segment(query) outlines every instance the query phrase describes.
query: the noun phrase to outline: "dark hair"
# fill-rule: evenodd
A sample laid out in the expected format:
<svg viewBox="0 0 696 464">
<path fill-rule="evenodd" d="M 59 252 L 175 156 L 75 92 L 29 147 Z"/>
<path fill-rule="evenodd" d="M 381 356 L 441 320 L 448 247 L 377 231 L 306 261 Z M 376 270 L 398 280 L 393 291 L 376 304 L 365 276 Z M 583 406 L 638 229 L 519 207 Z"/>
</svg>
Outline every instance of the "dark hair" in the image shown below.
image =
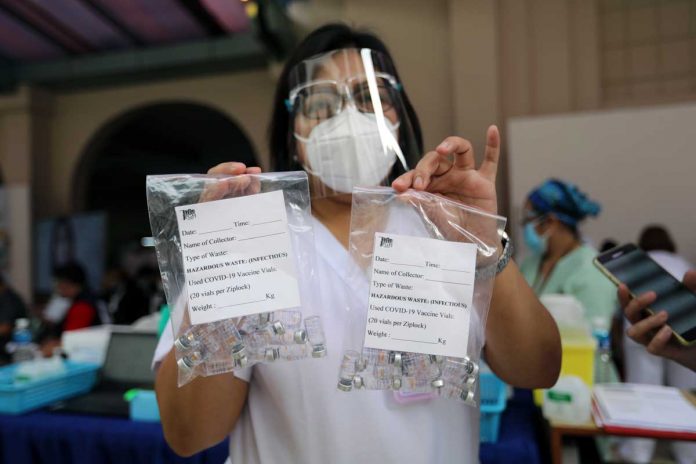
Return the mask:
<svg viewBox="0 0 696 464">
<path fill-rule="evenodd" d="M 601 244 L 599 250 L 600 253 L 611 250 L 612 249 L 618 246 L 618 242 L 615 240 L 610 238 L 606 238 Z"/>
<path fill-rule="evenodd" d="M 291 148 L 295 142 L 289 129 L 291 120 L 285 104 L 290 92 L 289 83 L 290 72 L 299 63 L 313 56 L 342 48 L 367 48 L 380 52 L 391 60 L 391 56 L 385 44 L 376 36 L 368 32 L 355 30 L 345 24 L 333 23 L 322 26 L 310 33 L 295 49 L 286 62 L 277 83 L 272 112 L 272 118 L 269 128 L 269 148 L 272 164 L 271 169 L 275 171 L 300 170 L 299 164 L 293 160 Z M 423 150 L 421 129 L 416 113 L 403 89 L 401 95 L 404 105 L 404 109 L 409 119 L 414 135 L 417 151 L 420 156 Z M 402 82 L 395 71 L 397 81 Z"/>
<path fill-rule="evenodd" d="M 86 274 L 83 267 L 78 262 L 70 262 L 54 268 L 53 277 L 57 280 L 62 280 L 85 287 L 86 283 Z"/>
<path fill-rule="evenodd" d="M 640 236 L 639 243 L 639 247 L 645 251 L 666 251 L 674 253 L 676 252 L 676 246 L 668 231 L 662 225 L 651 225 L 644 228 Z"/>
</svg>

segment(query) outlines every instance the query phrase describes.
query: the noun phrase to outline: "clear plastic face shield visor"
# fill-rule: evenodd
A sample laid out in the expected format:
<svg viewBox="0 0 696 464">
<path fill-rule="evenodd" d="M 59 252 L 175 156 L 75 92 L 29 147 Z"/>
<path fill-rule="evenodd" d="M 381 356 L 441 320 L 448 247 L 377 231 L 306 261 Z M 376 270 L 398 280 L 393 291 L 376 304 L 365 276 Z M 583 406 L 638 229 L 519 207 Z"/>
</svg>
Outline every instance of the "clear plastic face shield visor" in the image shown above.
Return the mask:
<svg viewBox="0 0 696 464">
<path fill-rule="evenodd" d="M 301 62 L 292 69 L 289 77 L 291 90 L 286 103 L 290 116 L 290 129 L 294 143 L 292 153 L 296 160 L 309 174 L 312 197 L 317 198 L 350 194 L 354 186 L 370 186 L 389 185 L 396 176 L 408 170 L 420 155 L 402 97 L 401 88 L 390 60 L 381 53 L 368 49 L 349 48 L 332 51 Z"/>
</svg>

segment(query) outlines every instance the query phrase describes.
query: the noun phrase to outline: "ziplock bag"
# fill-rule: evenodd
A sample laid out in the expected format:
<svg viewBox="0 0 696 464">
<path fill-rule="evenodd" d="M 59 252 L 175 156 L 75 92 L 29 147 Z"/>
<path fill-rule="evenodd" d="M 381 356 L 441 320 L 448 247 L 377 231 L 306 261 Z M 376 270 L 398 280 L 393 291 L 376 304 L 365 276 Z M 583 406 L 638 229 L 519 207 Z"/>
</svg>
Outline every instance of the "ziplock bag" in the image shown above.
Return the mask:
<svg viewBox="0 0 696 464">
<path fill-rule="evenodd" d="M 438 195 L 412 190 L 399 194 L 387 187 L 353 189 L 349 252 L 353 264 L 349 273 L 353 285 L 363 289 L 364 297 L 348 304 L 348 325 L 338 383 L 339 391 L 353 391 L 362 389 L 393 390 L 403 395 L 430 394 L 459 400 L 476 406 L 479 365 L 485 340 L 485 328 L 506 218 L 481 211 Z"/>
<path fill-rule="evenodd" d="M 171 312 L 180 387 L 198 376 L 208 376 L 245 368 L 257 363 L 326 356 L 326 346 L 320 317 L 316 315 L 313 294 L 316 284 L 314 243 L 307 176 L 303 171 L 229 176 L 194 175 L 166 175 L 148 176 L 146 182 L 149 216 L 165 293 Z"/>
</svg>

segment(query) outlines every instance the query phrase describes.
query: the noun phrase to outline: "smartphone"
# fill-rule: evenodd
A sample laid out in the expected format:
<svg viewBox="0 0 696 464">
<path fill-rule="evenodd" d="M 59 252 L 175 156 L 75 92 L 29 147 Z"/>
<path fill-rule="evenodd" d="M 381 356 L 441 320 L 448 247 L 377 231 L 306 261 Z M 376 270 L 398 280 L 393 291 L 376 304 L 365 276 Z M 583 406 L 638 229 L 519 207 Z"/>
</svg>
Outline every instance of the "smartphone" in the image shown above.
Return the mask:
<svg viewBox="0 0 696 464">
<path fill-rule="evenodd" d="M 594 263 L 603 273 L 617 285 L 624 283 L 633 297 L 652 291 L 656 292 L 657 298 L 647 310 L 651 314 L 664 310 L 668 313 L 668 325 L 672 328 L 674 335 L 681 344 L 688 345 L 696 343 L 696 294 L 690 290 L 652 259 L 649 255 L 633 244 L 627 244 L 615 248 L 601 254 L 595 258 Z"/>
</svg>

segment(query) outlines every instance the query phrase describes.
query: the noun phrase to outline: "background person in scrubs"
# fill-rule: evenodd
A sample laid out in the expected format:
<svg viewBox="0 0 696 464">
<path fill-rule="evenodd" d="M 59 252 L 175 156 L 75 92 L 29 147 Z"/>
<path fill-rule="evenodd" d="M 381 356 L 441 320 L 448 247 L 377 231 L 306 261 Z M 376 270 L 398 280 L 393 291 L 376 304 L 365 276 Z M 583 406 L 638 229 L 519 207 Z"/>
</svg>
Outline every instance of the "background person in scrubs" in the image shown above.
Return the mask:
<svg viewBox="0 0 696 464">
<path fill-rule="evenodd" d="M 592 264 L 597 252 L 589 246 L 582 243 L 578 228 L 581 222 L 588 216 L 597 216 L 602 208 L 598 203 L 590 199 L 574 185 L 557 179 L 549 179 L 530 193 L 525 207 L 524 234 L 525 243 L 532 254 L 523 261 L 521 270 L 527 281 L 538 296 L 546 294 L 561 294 L 574 296 L 584 307 L 587 320 L 594 327 L 599 326 L 605 329 L 609 329 L 612 315 L 617 306 L 615 286 Z"/>
</svg>

